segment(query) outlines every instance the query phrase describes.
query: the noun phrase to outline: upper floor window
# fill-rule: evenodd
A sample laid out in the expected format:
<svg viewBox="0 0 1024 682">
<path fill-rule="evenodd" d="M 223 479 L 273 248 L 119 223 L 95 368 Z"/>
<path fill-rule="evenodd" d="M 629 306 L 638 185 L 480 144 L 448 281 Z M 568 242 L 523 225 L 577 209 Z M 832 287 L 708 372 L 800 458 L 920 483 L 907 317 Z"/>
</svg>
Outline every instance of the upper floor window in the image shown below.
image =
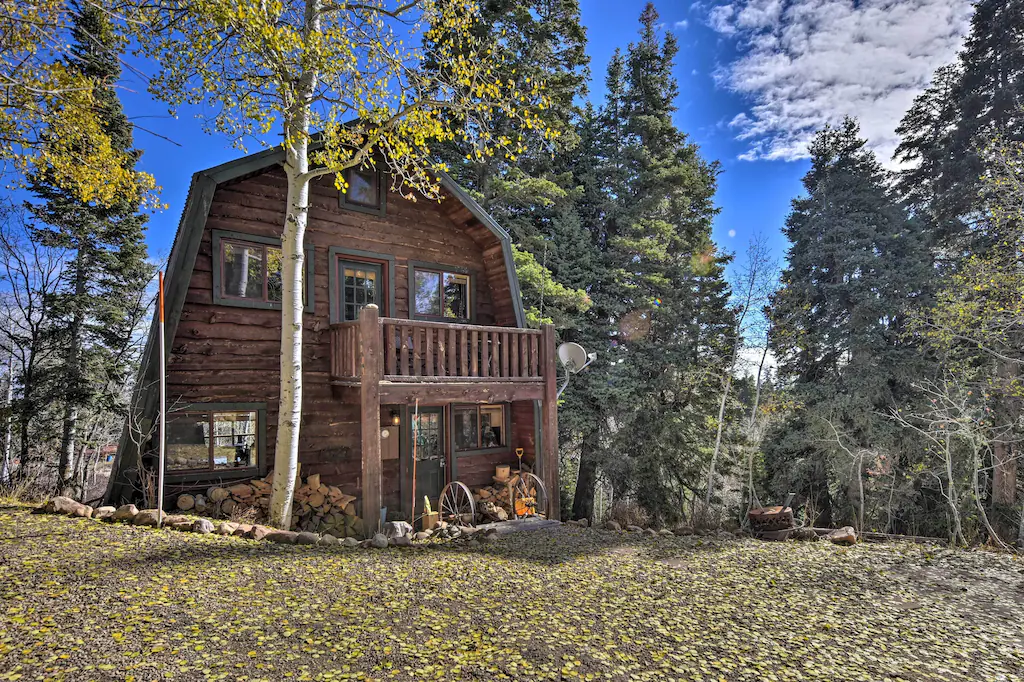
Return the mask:
<svg viewBox="0 0 1024 682">
<path fill-rule="evenodd" d="M 371 213 L 384 216 L 386 201 L 386 189 L 382 174 L 378 170 L 371 168 L 350 168 L 343 171 L 343 177 L 348 186 L 345 192 L 340 193 L 340 203 L 343 208 Z"/>
<path fill-rule="evenodd" d="M 279 239 L 217 230 L 213 230 L 213 293 L 214 303 L 242 307 L 280 309 L 282 298 L 282 274 L 283 258 Z M 313 249 L 307 246 L 305 250 L 306 269 L 303 280 L 305 307 L 307 312 L 312 312 L 313 306 L 312 283 L 313 273 Z"/>
<path fill-rule="evenodd" d="M 449 271 L 444 269 L 436 269 L 431 266 L 418 266 L 410 263 L 413 294 L 413 309 L 415 317 L 467 320 L 471 319 L 471 276 L 466 273 Z"/>
</svg>

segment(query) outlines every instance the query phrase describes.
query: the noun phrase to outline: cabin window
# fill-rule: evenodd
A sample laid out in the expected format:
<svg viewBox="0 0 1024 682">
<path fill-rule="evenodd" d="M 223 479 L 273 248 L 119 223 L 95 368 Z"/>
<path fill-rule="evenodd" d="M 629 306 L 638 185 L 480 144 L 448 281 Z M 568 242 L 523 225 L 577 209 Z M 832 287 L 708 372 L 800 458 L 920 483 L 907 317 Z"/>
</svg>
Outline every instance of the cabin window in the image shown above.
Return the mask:
<svg viewBox="0 0 1024 682">
<path fill-rule="evenodd" d="M 458 406 L 453 408 L 454 432 L 454 446 L 456 451 L 466 451 L 499 449 L 507 447 L 508 429 L 507 406 L 503 404 L 486 404 L 488 405 Z"/>
<path fill-rule="evenodd" d="M 255 469 L 259 467 L 260 447 L 260 416 L 258 410 L 245 410 L 235 411 L 189 411 L 173 414 L 167 423 L 166 468 L 168 472 L 198 472 L 203 471 L 224 472 Z"/>
<path fill-rule="evenodd" d="M 349 168 L 342 172 L 344 180 L 348 186 L 346 191 L 340 193 L 340 203 L 343 208 L 384 215 L 386 202 L 386 190 L 382 174 L 374 168 Z"/>
<path fill-rule="evenodd" d="M 462 272 L 411 265 L 413 298 L 413 310 L 416 317 L 442 319 L 470 320 L 471 298 L 471 275 Z"/>
<path fill-rule="evenodd" d="M 213 296 L 215 304 L 254 308 L 280 309 L 282 300 L 282 275 L 283 257 L 279 239 L 215 230 L 213 234 Z M 303 279 L 303 292 L 306 312 L 313 312 L 313 295 L 312 290 L 314 255 L 312 247 L 307 246 L 304 253 L 306 269 Z"/>
<path fill-rule="evenodd" d="M 375 304 L 381 307 L 382 267 L 378 264 L 344 261 L 338 260 L 340 290 L 337 295 L 340 305 L 340 321 L 356 321 L 362 308 L 370 304 Z"/>
</svg>

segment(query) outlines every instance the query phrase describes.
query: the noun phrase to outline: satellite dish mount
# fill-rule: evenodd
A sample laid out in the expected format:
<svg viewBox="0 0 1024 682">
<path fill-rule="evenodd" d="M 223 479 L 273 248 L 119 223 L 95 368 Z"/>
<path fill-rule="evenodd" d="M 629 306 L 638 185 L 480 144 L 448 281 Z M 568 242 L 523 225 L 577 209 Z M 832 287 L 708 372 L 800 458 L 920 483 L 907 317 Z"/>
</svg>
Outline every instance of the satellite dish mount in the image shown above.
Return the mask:
<svg viewBox="0 0 1024 682">
<path fill-rule="evenodd" d="M 559 398 L 569 384 L 571 376 L 580 372 L 588 366 L 595 360 L 597 356 L 596 352 L 588 353 L 583 347 L 576 343 L 568 342 L 560 345 L 557 350 L 557 354 L 561 364 L 565 367 L 566 373 L 565 379 L 557 393 Z"/>
</svg>

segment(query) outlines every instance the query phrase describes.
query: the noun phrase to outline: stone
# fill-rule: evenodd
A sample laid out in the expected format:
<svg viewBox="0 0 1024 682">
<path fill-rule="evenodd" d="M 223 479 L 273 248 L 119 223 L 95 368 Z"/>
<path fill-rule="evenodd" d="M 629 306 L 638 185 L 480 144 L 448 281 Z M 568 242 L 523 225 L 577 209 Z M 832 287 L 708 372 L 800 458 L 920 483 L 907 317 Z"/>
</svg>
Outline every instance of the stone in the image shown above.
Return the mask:
<svg viewBox="0 0 1024 682">
<path fill-rule="evenodd" d="M 795 528 L 791 535 L 795 540 L 804 541 L 815 541 L 819 539 L 819 537 L 811 528 Z"/>
<path fill-rule="evenodd" d="M 722 530 L 718 532 L 717 536 L 719 540 L 730 540 L 734 539 L 733 533 L 725 530 Z"/>
<path fill-rule="evenodd" d="M 192 516 L 184 515 L 180 514 L 172 515 L 167 515 L 165 514 L 163 518 L 163 523 L 165 524 L 173 522 L 176 523 L 184 522 L 190 524 L 195 521 L 196 517 Z"/>
<path fill-rule="evenodd" d="M 388 545 L 388 541 L 387 537 L 380 533 L 376 533 L 370 541 L 371 546 L 380 549 L 386 548 Z"/>
<path fill-rule="evenodd" d="M 201 534 L 209 534 L 214 532 L 214 525 L 210 520 L 203 518 L 199 518 L 194 521 L 192 525 L 192 531 Z"/>
<path fill-rule="evenodd" d="M 219 535 L 226 536 L 235 534 L 240 529 L 239 524 L 232 522 L 221 522 L 216 525 L 214 532 Z M 239 534 L 244 536 L 244 531 Z"/>
<path fill-rule="evenodd" d="M 675 535 L 680 536 L 688 536 L 693 535 L 693 531 L 692 527 L 686 526 L 679 526 L 674 531 Z"/>
<path fill-rule="evenodd" d="M 658 531 L 652 528 L 648 528 L 643 532 L 649 536 L 655 537 L 658 536 Z"/>
<path fill-rule="evenodd" d="M 639 526 L 635 525 L 628 525 L 626 529 L 630 532 L 637 533 L 643 533 L 643 528 Z"/>
<path fill-rule="evenodd" d="M 392 521 L 385 523 L 383 527 L 384 535 L 389 538 L 397 538 L 411 536 L 413 532 L 413 528 L 412 525 L 404 521 Z"/>
<path fill-rule="evenodd" d="M 114 521 L 127 521 L 131 522 L 139 512 L 138 508 L 133 504 L 126 504 L 118 508 L 110 518 Z"/>
<path fill-rule="evenodd" d="M 469 547 L 480 547 L 480 543 L 477 539 L 473 538 L 475 539 L 470 539 L 468 543 L 467 543 Z"/>
<path fill-rule="evenodd" d="M 474 538 L 474 541 L 485 544 L 493 543 L 499 539 L 499 536 L 495 533 L 484 533 Z"/>
<path fill-rule="evenodd" d="M 318 543 L 321 537 L 318 534 L 311 532 L 301 532 L 296 535 L 295 544 L 304 545 L 314 545 Z"/>
<path fill-rule="evenodd" d="M 282 530 L 276 530 L 266 534 L 264 538 L 265 540 L 281 544 L 294 544 L 298 535 L 298 533 Z"/>
<path fill-rule="evenodd" d="M 827 539 L 835 544 L 844 545 L 854 545 L 857 541 L 857 537 L 854 527 L 846 526 L 828 534 Z"/>
<path fill-rule="evenodd" d="M 184 521 L 180 520 L 171 522 L 165 519 L 162 527 L 178 531 L 192 531 L 194 521 Z"/>
<path fill-rule="evenodd" d="M 605 523 L 605 529 L 613 531 L 621 531 L 622 529 L 621 525 L 617 522 L 613 520 L 610 520 Z"/>
<path fill-rule="evenodd" d="M 75 516 L 84 516 L 84 511 L 82 508 L 86 506 L 68 497 L 62 496 L 57 496 L 49 500 L 44 506 L 44 511 L 48 513 Z"/>
<path fill-rule="evenodd" d="M 83 504 L 73 515 L 84 518 L 91 518 L 93 514 L 94 510 L 91 506 Z"/>
<path fill-rule="evenodd" d="M 318 543 L 320 545 L 328 546 L 337 545 L 339 541 L 335 536 L 328 534 L 324 534 L 320 539 Z"/>
<path fill-rule="evenodd" d="M 156 509 L 145 509 L 138 512 L 132 520 L 133 525 L 155 527 L 165 518 L 165 514 L 163 512 Z"/>
<path fill-rule="evenodd" d="M 660 530 L 659 529 L 658 534 L 661 536 L 674 536 L 674 534 L 672 530 L 665 528 Z"/>
<path fill-rule="evenodd" d="M 112 506 L 101 506 L 93 510 L 92 518 L 104 520 L 111 518 L 116 513 L 116 508 Z"/>
<path fill-rule="evenodd" d="M 390 542 L 399 547 L 407 547 L 412 546 L 412 539 L 408 536 L 399 536 L 401 537 L 392 538 Z"/>
<path fill-rule="evenodd" d="M 356 538 L 352 537 L 347 537 L 341 540 L 341 544 L 346 547 L 357 547 L 360 543 Z"/>
<path fill-rule="evenodd" d="M 266 538 L 266 536 L 273 532 L 271 528 L 261 525 L 253 525 L 250 531 L 246 535 L 246 537 L 255 540 L 262 540 Z"/>
<path fill-rule="evenodd" d="M 428 532 L 422 531 L 414 534 L 413 539 L 419 541 L 424 541 L 430 539 L 432 536 L 432 534 Z"/>
<path fill-rule="evenodd" d="M 577 525 L 578 525 L 583 528 L 588 528 L 589 526 L 589 521 L 586 517 L 577 520 Z"/>
</svg>

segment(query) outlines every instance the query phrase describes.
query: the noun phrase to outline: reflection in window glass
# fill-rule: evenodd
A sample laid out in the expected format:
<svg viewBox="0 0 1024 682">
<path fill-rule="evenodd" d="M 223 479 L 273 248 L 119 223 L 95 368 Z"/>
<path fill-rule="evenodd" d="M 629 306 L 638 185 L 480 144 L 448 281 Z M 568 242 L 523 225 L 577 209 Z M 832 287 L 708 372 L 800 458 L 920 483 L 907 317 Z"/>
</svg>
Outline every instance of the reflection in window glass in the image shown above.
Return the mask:
<svg viewBox="0 0 1024 682">
<path fill-rule="evenodd" d="M 456 450 L 470 450 L 478 448 L 477 411 L 476 407 L 468 408 L 454 408 L 453 412 L 454 422 L 454 441 Z"/>
<path fill-rule="evenodd" d="M 167 423 L 167 470 L 185 471 L 208 470 L 219 470 L 256 467 L 258 463 L 257 440 L 257 412 L 240 412 L 192 413 L 177 414 Z"/>
<path fill-rule="evenodd" d="M 507 446 L 505 428 L 505 405 L 483 405 L 481 406 L 467 406 L 453 408 L 454 432 L 454 446 L 457 451 L 498 448 Z"/>
<path fill-rule="evenodd" d="M 415 308 L 416 314 L 430 316 L 440 316 L 441 312 L 440 283 L 441 273 L 417 270 L 415 274 Z"/>
<path fill-rule="evenodd" d="M 379 267 L 369 265 L 362 267 L 355 264 L 345 264 L 341 266 L 343 271 L 342 284 L 342 320 L 347 321 L 356 320 L 362 308 L 370 304 L 379 304 L 377 292 L 380 275 Z"/>
<path fill-rule="evenodd" d="M 349 169 L 345 174 L 348 188 L 344 198 L 345 203 L 356 204 L 362 206 L 374 208 L 380 206 L 380 189 L 378 175 L 374 170 L 365 170 Z"/>
<path fill-rule="evenodd" d="M 225 296 L 259 299 L 263 299 L 263 252 L 262 247 L 239 244 L 228 242 L 223 242 L 222 250 L 223 256 L 224 290 Z"/>
<path fill-rule="evenodd" d="M 469 276 L 462 274 L 444 273 L 444 317 L 460 319 L 469 319 L 468 307 L 469 295 Z"/>
<path fill-rule="evenodd" d="M 282 252 L 281 248 L 267 247 L 268 274 L 267 289 L 267 300 L 278 302 L 282 301 L 282 269 L 283 263 Z"/>
<path fill-rule="evenodd" d="M 166 466 L 167 470 L 193 470 L 210 468 L 208 431 L 209 414 L 184 414 L 169 419 L 167 423 Z"/>
</svg>

